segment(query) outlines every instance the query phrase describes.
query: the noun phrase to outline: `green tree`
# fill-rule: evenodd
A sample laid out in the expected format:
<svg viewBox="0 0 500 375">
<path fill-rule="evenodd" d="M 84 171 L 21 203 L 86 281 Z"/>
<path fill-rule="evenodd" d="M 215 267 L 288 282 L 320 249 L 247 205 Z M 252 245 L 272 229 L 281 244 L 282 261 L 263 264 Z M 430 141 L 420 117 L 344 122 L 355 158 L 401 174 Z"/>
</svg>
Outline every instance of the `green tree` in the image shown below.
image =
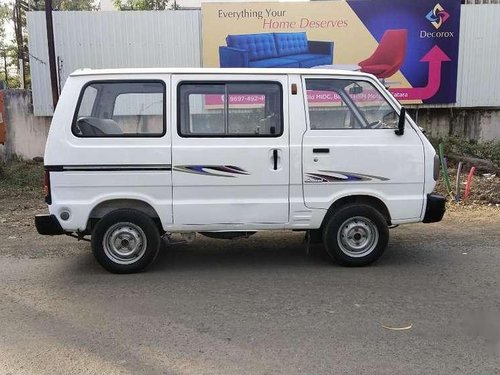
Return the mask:
<svg viewBox="0 0 500 375">
<path fill-rule="evenodd" d="M 5 48 L 7 41 L 7 36 L 6 27 L 11 18 L 10 10 L 7 4 L 0 4 L 0 48 Z"/>
<path fill-rule="evenodd" d="M 8 5 L 6 4 L 0 4 L 0 43 L 3 43 L 6 37 L 6 29 L 5 31 L 6 23 L 9 19 L 10 21 L 10 10 Z"/>
<path fill-rule="evenodd" d="M 0 80 L 6 81 L 8 87 L 18 87 L 18 80 L 15 71 L 15 61 L 16 49 L 14 40 L 8 35 L 7 30 L 8 23 L 12 21 L 12 14 L 11 7 L 7 4 L 0 4 Z"/>
<path fill-rule="evenodd" d="M 52 7 L 54 11 L 91 11 L 98 10 L 99 2 L 98 0 L 52 0 Z M 27 3 L 29 3 L 30 9 L 39 10 L 45 10 L 45 0 L 31 0 Z"/>
<path fill-rule="evenodd" d="M 177 9 L 176 0 L 114 0 L 113 2 L 116 8 L 120 10 L 158 10 Z"/>
<path fill-rule="evenodd" d="M 69 11 L 91 11 L 98 10 L 98 2 L 94 1 L 84 0 L 59 0 L 54 2 L 54 8 L 58 10 Z"/>
</svg>

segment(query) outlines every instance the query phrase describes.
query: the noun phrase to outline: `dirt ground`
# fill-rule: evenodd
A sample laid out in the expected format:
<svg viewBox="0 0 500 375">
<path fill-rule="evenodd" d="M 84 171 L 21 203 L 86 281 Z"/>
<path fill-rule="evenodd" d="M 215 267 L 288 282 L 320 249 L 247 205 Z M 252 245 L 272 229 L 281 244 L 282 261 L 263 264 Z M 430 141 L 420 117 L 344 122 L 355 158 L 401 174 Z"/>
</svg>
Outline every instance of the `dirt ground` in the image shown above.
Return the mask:
<svg viewBox="0 0 500 375">
<path fill-rule="evenodd" d="M 478 172 L 473 176 L 469 197 L 464 199 L 467 175 L 467 171 L 461 174 L 459 186 L 458 202 L 462 205 L 472 204 L 473 205 L 479 204 L 494 205 L 500 206 L 500 177 L 495 174 Z M 448 172 L 450 177 L 450 182 L 452 186 L 453 198 L 455 198 L 456 192 L 456 174 L 457 172 L 455 168 L 450 168 Z M 435 190 L 440 193 L 451 198 L 446 189 L 441 175 Z"/>
</svg>

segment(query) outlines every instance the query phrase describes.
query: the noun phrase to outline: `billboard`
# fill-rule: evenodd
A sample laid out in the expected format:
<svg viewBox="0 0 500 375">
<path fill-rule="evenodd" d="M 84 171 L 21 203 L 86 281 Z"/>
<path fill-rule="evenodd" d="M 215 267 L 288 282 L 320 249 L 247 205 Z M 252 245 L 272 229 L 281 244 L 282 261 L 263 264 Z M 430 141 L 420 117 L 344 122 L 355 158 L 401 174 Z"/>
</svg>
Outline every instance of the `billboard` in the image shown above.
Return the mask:
<svg viewBox="0 0 500 375">
<path fill-rule="evenodd" d="M 460 14 L 460 0 L 455 0 L 340 0 L 315 2 L 202 3 L 203 67 L 311 68 L 338 69 L 367 72 L 373 74 L 384 83 L 398 100 L 408 103 L 455 103 L 456 91 Z"/>
</svg>

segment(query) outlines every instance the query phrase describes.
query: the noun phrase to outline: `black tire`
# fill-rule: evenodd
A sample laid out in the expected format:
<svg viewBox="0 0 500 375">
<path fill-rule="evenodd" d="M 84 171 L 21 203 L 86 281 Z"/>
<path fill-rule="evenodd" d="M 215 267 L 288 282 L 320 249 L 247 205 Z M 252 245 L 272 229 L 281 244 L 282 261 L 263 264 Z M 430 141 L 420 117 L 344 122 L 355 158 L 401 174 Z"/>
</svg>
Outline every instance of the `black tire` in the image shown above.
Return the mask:
<svg viewBox="0 0 500 375">
<path fill-rule="evenodd" d="M 92 251 L 96 259 L 101 266 L 109 272 L 122 274 L 129 273 L 133 273 L 142 271 L 154 261 L 159 251 L 160 245 L 160 234 L 158 228 L 150 217 L 140 211 L 132 209 L 119 209 L 111 212 L 98 221 L 93 230 L 91 238 Z"/>
<path fill-rule="evenodd" d="M 389 238 L 389 231 L 387 222 L 383 215 L 377 210 L 371 206 L 364 204 L 348 204 L 338 209 L 328 220 L 324 228 L 323 235 L 323 242 L 327 252 L 334 261 L 346 266 L 363 266 L 371 264 L 379 258 L 383 253 L 387 246 Z"/>
</svg>

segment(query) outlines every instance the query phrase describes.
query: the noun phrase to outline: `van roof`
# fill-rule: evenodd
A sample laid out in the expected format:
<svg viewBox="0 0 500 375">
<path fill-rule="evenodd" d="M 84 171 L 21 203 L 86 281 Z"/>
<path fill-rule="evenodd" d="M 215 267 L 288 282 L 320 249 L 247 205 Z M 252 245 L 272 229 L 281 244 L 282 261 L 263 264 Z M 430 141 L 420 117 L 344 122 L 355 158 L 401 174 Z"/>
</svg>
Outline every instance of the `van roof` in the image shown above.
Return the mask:
<svg viewBox="0 0 500 375">
<path fill-rule="evenodd" d="M 265 74 L 269 75 L 286 74 L 296 74 L 298 75 L 305 74 L 349 75 L 370 76 L 372 75 L 357 71 L 330 69 L 319 69 L 311 68 L 307 69 L 273 68 L 130 68 L 108 69 L 79 69 L 70 74 L 70 76 L 108 75 L 148 74 Z"/>
</svg>

